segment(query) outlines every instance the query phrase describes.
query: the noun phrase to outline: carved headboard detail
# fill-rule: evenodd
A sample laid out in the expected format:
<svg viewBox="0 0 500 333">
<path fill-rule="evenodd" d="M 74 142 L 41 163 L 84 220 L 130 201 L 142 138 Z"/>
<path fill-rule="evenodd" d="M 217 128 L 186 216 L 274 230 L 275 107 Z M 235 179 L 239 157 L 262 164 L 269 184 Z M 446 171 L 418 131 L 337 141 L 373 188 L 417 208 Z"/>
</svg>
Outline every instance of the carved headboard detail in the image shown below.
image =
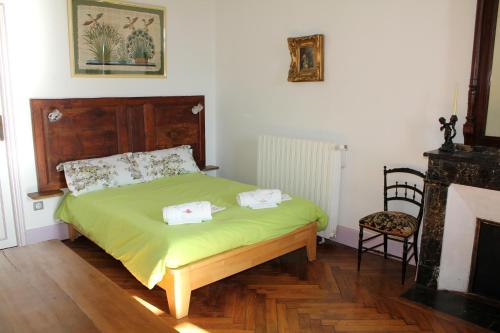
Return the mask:
<svg viewBox="0 0 500 333">
<path fill-rule="evenodd" d="M 175 96 L 171 97 L 96 98 L 54 99 L 31 99 L 31 107 L 38 186 L 40 192 L 56 190 L 66 187 L 64 174 L 55 170 L 59 162 L 107 156 L 125 152 L 148 151 L 188 144 L 192 146 L 194 158 L 201 169 L 205 166 L 205 141 L 204 96 Z"/>
</svg>

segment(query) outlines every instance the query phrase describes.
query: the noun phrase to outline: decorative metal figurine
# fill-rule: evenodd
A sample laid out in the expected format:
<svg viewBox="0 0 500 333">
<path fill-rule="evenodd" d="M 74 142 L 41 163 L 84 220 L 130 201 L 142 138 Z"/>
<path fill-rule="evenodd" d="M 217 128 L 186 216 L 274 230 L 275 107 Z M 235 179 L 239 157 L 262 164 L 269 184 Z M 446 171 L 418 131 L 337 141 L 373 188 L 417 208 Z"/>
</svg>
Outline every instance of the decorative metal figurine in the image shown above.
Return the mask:
<svg viewBox="0 0 500 333">
<path fill-rule="evenodd" d="M 444 137 L 445 141 L 442 145 L 439 150 L 445 152 L 453 152 L 455 151 L 455 147 L 453 141 L 456 135 L 456 132 L 455 125 L 458 120 L 458 117 L 456 115 L 452 115 L 449 122 L 446 122 L 446 120 L 443 116 L 439 118 L 439 122 L 441 126 L 440 130 L 443 131 L 444 129 Z"/>
</svg>

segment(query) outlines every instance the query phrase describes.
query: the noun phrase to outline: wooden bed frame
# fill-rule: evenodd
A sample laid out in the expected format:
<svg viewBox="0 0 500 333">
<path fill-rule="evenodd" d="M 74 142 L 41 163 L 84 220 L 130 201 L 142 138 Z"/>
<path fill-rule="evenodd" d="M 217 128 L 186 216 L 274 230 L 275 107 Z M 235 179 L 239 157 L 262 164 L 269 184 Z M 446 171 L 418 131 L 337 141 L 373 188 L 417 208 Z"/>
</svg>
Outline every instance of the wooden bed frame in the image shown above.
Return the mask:
<svg viewBox="0 0 500 333">
<path fill-rule="evenodd" d="M 58 191 L 66 187 L 63 173 L 55 171 L 58 163 L 66 161 L 106 156 L 131 151 L 147 151 L 172 147 L 187 144 L 192 145 L 194 158 L 201 169 L 205 167 L 204 96 L 180 96 L 175 97 L 102 98 L 90 99 L 43 99 L 31 100 L 35 152 L 39 193 Z M 174 269 L 167 268 L 165 275 L 158 285 L 166 291 L 168 304 L 171 315 L 178 319 L 188 315 L 191 291 L 301 248 L 306 247 L 308 260 L 312 261 L 316 259 L 316 243 L 317 221 L 309 224 L 280 237 L 232 250 Z M 80 232 L 68 223 L 70 239 L 74 240 Z"/>
<path fill-rule="evenodd" d="M 166 293 L 170 314 L 177 319 L 188 316 L 191 291 L 276 258 L 301 248 L 306 247 L 308 261 L 316 261 L 316 244 L 317 222 L 312 222 L 285 235 L 255 244 L 241 247 L 212 256 L 175 269 L 167 268 L 164 277 L 158 284 Z M 68 223 L 70 239 L 74 240 L 78 237 L 80 232 L 72 225 Z"/>
</svg>

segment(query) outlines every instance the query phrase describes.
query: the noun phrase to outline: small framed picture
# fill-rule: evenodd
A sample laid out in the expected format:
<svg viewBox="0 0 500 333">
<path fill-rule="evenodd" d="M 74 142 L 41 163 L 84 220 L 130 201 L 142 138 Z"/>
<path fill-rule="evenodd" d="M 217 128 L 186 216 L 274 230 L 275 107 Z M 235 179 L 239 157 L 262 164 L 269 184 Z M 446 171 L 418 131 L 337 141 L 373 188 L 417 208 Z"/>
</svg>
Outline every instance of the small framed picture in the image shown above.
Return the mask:
<svg viewBox="0 0 500 333">
<path fill-rule="evenodd" d="M 288 81 L 293 82 L 324 81 L 324 63 L 323 35 L 316 35 L 300 37 L 288 38 L 288 44 L 290 52 L 291 62 L 288 77 Z"/>
<path fill-rule="evenodd" d="M 141 5 L 113 0 L 68 0 L 72 74 L 76 76 L 155 77 L 165 78 L 166 74 L 165 57 L 165 8 Z"/>
</svg>

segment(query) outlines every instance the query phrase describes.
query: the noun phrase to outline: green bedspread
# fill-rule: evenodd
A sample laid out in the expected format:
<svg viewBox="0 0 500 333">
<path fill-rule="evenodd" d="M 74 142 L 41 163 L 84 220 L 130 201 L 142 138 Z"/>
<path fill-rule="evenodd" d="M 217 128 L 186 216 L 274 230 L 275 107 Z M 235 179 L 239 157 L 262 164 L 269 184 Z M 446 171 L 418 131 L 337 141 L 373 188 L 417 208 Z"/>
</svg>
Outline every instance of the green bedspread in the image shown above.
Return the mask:
<svg viewBox="0 0 500 333">
<path fill-rule="evenodd" d="M 256 243 L 283 235 L 312 221 L 319 221 L 319 229 L 323 229 L 327 222 L 327 216 L 319 207 L 306 200 L 298 198 L 280 203 L 278 208 L 256 210 L 238 207 L 236 200 L 237 193 L 255 189 L 255 187 L 221 178 L 207 176 L 202 174 L 189 174 L 160 179 L 150 182 L 102 190 L 78 196 L 67 195 L 56 212 L 56 217 L 66 222 L 73 224 L 86 236 L 123 264 L 140 282 L 149 288 L 153 288 L 162 278 L 165 272 L 165 267 L 176 268 L 213 255 L 239 247 Z M 163 222 L 162 207 L 200 200 L 207 200 L 213 204 L 228 208 L 213 215 L 213 220 L 197 224 L 170 226 Z"/>
</svg>

